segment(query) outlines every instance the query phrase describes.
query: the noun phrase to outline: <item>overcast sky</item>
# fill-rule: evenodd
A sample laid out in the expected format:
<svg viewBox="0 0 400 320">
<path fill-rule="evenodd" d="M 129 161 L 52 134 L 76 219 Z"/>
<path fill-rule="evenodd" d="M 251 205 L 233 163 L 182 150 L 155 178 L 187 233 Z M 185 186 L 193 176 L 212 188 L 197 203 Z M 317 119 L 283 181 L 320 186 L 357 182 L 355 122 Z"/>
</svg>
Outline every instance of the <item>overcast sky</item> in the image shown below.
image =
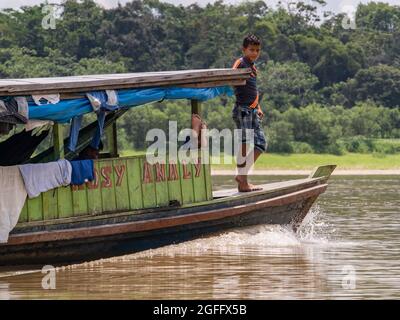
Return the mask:
<svg viewBox="0 0 400 320">
<path fill-rule="evenodd" d="M 325 10 L 330 10 L 335 12 L 339 12 L 348 11 L 348 7 L 350 6 L 356 7 L 359 2 L 366 3 L 371 2 L 371 0 L 325 0 L 328 4 Z M 17 8 L 24 5 L 33 5 L 42 3 L 45 0 L 0 0 L 0 9 L 7 8 Z M 201 5 L 211 2 L 216 2 L 212 0 L 163 0 L 166 2 L 177 4 L 182 4 L 187 5 L 193 3 L 197 3 Z M 115 6 L 119 3 L 123 4 L 130 1 L 128 0 L 96 0 L 96 2 L 102 5 L 107 8 Z M 395 5 L 400 5 L 400 0 L 383 0 L 382 2 L 389 3 Z M 279 0 L 263 0 L 268 4 L 274 6 Z M 224 0 L 225 3 L 236 3 L 241 2 L 241 0 Z M 62 0 L 50 0 L 49 3 L 58 3 L 62 2 Z M 285 0 L 281 1 L 285 3 Z"/>
</svg>

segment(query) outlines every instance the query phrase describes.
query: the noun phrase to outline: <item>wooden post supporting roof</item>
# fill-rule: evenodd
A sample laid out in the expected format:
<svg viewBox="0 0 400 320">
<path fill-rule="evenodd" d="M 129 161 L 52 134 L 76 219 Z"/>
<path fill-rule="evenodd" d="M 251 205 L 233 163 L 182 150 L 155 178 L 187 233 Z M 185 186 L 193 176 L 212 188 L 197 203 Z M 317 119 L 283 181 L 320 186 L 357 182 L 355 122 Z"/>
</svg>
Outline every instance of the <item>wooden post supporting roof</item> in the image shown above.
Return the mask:
<svg viewBox="0 0 400 320">
<path fill-rule="evenodd" d="M 195 135 L 192 131 L 192 137 L 191 138 L 194 145 L 199 146 L 200 140 L 199 142 L 201 131 L 201 122 L 192 115 L 194 114 L 198 114 L 201 118 L 201 102 L 198 100 L 191 100 L 191 130 L 197 133 Z"/>
<path fill-rule="evenodd" d="M 53 125 L 53 131 L 54 151 L 54 160 L 63 159 L 64 157 L 64 136 L 63 138 L 64 129 L 62 125 L 57 123 Z"/>
<path fill-rule="evenodd" d="M 108 148 L 109 154 L 110 152 L 110 157 L 116 157 L 120 156 L 118 155 L 117 136 L 117 127 L 116 122 L 117 121 L 113 122 L 111 126 L 106 129 L 106 133 Z"/>
<path fill-rule="evenodd" d="M 191 108 L 192 114 L 197 114 L 201 116 L 201 102 L 198 100 L 191 100 Z"/>
</svg>

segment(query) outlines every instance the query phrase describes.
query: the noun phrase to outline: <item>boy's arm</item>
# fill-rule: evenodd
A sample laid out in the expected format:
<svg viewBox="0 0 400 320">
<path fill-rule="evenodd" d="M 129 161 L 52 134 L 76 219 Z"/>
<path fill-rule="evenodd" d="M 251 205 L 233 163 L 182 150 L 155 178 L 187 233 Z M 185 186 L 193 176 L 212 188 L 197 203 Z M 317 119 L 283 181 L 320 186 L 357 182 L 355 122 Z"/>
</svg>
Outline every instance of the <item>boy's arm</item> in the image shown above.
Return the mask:
<svg viewBox="0 0 400 320">
<path fill-rule="evenodd" d="M 257 108 L 257 112 L 258 116 L 262 119 L 264 116 L 264 114 L 261 108 L 260 104 L 258 104 Z"/>
<path fill-rule="evenodd" d="M 234 62 L 234 63 L 232 67 L 234 69 L 238 68 L 242 68 L 242 59 L 240 58 L 238 59 Z"/>
</svg>

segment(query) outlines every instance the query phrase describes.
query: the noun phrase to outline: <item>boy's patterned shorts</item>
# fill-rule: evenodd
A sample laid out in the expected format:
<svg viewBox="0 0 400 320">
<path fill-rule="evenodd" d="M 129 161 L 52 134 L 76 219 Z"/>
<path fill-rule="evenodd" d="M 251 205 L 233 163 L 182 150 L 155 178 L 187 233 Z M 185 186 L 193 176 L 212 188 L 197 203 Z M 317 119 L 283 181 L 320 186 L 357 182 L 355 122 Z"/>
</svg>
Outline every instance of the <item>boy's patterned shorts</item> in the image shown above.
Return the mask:
<svg viewBox="0 0 400 320">
<path fill-rule="evenodd" d="M 247 144 L 252 142 L 254 143 L 254 147 L 262 152 L 265 152 L 267 148 L 267 144 L 265 136 L 263 129 L 261 125 L 261 120 L 256 111 L 256 109 L 253 109 L 246 105 L 241 105 L 235 104 L 235 105 L 232 111 L 232 117 L 235 122 L 238 129 L 242 129 L 241 136 L 241 142 Z M 246 129 L 254 129 L 254 141 L 249 141 L 250 136 L 247 134 L 246 136 Z"/>
</svg>

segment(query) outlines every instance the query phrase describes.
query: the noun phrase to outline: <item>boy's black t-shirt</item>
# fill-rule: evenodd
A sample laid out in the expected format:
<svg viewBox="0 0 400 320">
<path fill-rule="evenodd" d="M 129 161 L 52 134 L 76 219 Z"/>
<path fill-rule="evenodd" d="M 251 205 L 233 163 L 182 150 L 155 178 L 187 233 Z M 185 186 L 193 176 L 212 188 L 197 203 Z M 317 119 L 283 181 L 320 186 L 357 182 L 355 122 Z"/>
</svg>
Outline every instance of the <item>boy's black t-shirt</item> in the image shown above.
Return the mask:
<svg viewBox="0 0 400 320">
<path fill-rule="evenodd" d="M 257 75 L 257 70 L 253 62 L 252 62 L 244 56 L 238 59 L 237 59 L 232 68 L 251 68 L 252 70 L 251 77 L 247 80 L 245 85 L 239 86 L 234 86 L 236 98 L 236 103 L 240 105 L 246 105 L 250 106 L 254 108 L 258 105 L 258 93 L 256 81 Z"/>
</svg>

